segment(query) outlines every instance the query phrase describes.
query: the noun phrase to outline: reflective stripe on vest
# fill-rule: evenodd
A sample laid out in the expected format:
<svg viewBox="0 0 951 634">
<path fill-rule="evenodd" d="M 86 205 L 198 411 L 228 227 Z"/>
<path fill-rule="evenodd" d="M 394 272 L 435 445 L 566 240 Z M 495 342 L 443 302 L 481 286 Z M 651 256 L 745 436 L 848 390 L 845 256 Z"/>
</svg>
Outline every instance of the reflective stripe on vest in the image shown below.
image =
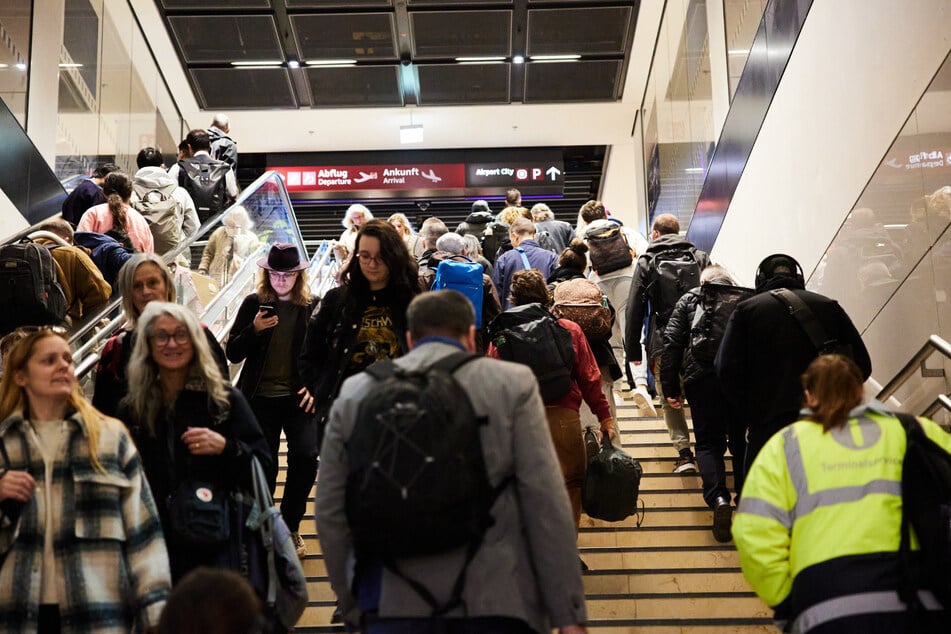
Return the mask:
<svg viewBox="0 0 951 634">
<path fill-rule="evenodd" d="M 908 606 L 900 600 L 896 591 L 880 591 L 840 596 L 816 604 L 803 611 L 794 621 L 791 630 L 793 634 L 805 634 L 814 628 L 837 619 L 868 614 L 902 612 L 907 610 Z M 940 610 L 941 606 L 930 591 L 919 591 L 918 595 L 924 607 L 928 610 Z"/>
<path fill-rule="evenodd" d="M 738 511 L 773 519 L 789 530 L 796 520 L 821 507 L 858 501 L 869 495 L 878 494 L 901 496 L 901 481 L 880 479 L 871 481 L 859 486 L 831 487 L 812 493 L 806 475 L 799 441 L 792 426 L 783 430 L 785 456 L 790 479 L 796 492 L 797 500 L 793 510 L 786 511 L 763 499 L 742 497 Z M 860 417 L 858 420 L 859 434 L 876 442 L 882 433 L 878 423 L 868 417 Z M 837 436 L 836 440 L 846 446 L 855 447 L 848 429 L 829 431 Z"/>
</svg>

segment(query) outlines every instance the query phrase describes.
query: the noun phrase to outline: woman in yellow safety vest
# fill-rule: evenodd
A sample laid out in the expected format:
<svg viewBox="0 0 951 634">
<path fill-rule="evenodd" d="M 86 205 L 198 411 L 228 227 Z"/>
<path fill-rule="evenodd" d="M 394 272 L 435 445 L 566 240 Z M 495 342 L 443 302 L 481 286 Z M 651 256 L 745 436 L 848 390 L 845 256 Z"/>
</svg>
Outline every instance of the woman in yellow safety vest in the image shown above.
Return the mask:
<svg viewBox="0 0 951 634">
<path fill-rule="evenodd" d="M 806 407 L 803 419 L 784 428 L 769 440 L 749 470 L 732 528 L 744 576 L 762 600 L 775 610 L 778 625 L 788 632 L 817 634 L 950 632 L 949 615 L 928 591 L 918 593 L 925 610 L 912 619 L 898 595 L 900 527 L 902 516 L 901 477 L 907 438 L 902 424 L 877 401 L 863 402 L 863 381 L 859 369 L 849 358 L 839 355 L 823 355 L 812 362 L 802 377 Z M 928 436 L 951 454 L 951 436 L 930 420 L 918 419 Z"/>
</svg>

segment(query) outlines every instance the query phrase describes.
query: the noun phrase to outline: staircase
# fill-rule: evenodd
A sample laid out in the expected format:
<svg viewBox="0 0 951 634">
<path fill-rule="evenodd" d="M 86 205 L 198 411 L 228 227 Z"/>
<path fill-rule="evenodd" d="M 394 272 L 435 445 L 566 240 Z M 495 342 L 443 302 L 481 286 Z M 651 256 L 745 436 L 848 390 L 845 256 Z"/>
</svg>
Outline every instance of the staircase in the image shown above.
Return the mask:
<svg viewBox="0 0 951 634">
<path fill-rule="evenodd" d="M 702 500 L 699 474 L 681 475 L 672 473 L 676 457 L 662 418 L 642 417 L 629 397 L 618 405 L 618 425 L 625 450 L 639 459 L 645 471 L 640 492 L 647 509 L 640 529 L 632 518 L 619 523 L 609 523 L 582 516 L 578 543 L 581 557 L 589 567 L 584 576 L 590 632 L 609 634 L 742 634 L 777 632 L 771 624 L 771 611 L 757 598 L 743 579 L 734 545 L 715 542 L 710 529 L 713 516 Z M 300 529 L 309 549 L 302 565 L 309 581 L 311 602 L 295 631 L 309 633 L 344 632 L 342 626 L 330 624 L 334 601 L 313 523 L 311 502 Z M 281 495 L 285 467 L 282 460 L 277 496 Z"/>
</svg>

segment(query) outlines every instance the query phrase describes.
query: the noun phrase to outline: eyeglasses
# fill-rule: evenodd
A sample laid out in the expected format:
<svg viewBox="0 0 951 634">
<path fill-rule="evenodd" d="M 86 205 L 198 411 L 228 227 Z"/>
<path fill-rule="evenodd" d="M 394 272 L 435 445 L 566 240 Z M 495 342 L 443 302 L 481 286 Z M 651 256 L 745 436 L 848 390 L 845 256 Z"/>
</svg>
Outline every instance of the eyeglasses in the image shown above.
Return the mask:
<svg viewBox="0 0 951 634">
<path fill-rule="evenodd" d="M 383 264 L 385 259 L 380 255 L 372 255 L 366 252 L 358 252 L 356 255 L 362 263 L 367 264 L 373 263 L 374 264 Z"/>
<path fill-rule="evenodd" d="M 283 280 L 295 279 L 299 272 L 296 271 L 292 272 L 281 272 L 270 270 L 268 272 L 270 278 L 274 279 Z"/>
<path fill-rule="evenodd" d="M 158 345 L 163 347 L 168 345 L 169 342 L 174 339 L 175 343 L 179 345 L 184 345 L 190 342 L 190 336 L 187 330 L 179 329 L 172 333 L 164 332 L 159 332 L 155 333 L 151 336 L 151 340 Z"/>
</svg>

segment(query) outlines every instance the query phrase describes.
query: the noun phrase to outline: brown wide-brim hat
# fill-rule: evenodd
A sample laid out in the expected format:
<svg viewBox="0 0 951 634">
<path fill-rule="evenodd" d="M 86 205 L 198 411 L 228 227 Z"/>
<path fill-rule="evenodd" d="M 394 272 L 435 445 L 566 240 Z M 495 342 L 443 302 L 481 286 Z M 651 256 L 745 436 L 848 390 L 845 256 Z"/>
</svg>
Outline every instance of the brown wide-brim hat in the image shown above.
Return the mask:
<svg viewBox="0 0 951 634">
<path fill-rule="evenodd" d="M 276 243 L 270 249 L 267 257 L 258 260 L 257 265 L 263 269 L 285 272 L 301 271 L 310 267 L 308 262 L 301 260 L 298 249 L 295 245 L 287 243 Z"/>
</svg>

